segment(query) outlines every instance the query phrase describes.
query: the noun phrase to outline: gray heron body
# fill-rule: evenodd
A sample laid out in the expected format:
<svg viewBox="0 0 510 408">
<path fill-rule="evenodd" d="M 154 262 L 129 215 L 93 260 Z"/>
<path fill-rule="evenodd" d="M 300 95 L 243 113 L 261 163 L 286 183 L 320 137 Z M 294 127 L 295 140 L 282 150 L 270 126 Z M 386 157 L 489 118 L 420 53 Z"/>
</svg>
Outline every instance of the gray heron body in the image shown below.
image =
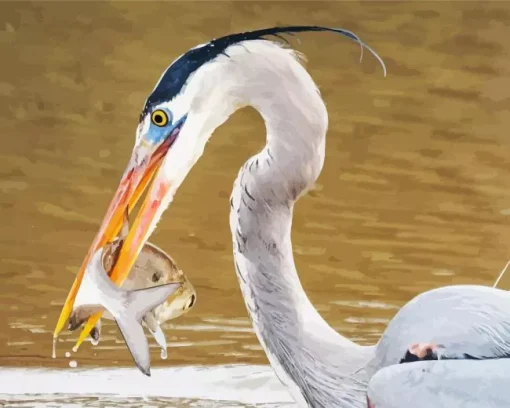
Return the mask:
<svg viewBox="0 0 510 408">
<path fill-rule="evenodd" d="M 132 157 L 84 263 L 85 267 L 94 251 L 116 233 L 121 215 L 126 207 L 133 208 L 142 191 L 149 186 L 147 195 L 127 237 L 111 276 L 113 282 L 122 283 L 138 254 L 188 173 L 202 154 L 206 143 L 216 128 L 226 121 L 235 110 L 248 105 L 258 110 L 265 122 L 267 133 L 266 146 L 242 167 L 235 182 L 230 202 L 230 225 L 233 242 L 235 267 L 243 296 L 257 336 L 273 368 L 300 407 L 348 408 L 355 407 L 396 408 L 415 404 L 417 398 L 434 402 L 435 407 L 476 406 L 493 408 L 510 401 L 510 388 L 502 386 L 505 372 L 509 371 L 510 331 L 509 294 L 505 291 L 479 286 L 450 286 L 421 294 L 403 307 L 391 321 L 379 342 L 372 346 L 357 345 L 332 329 L 316 310 L 303 290 L 295 266 L 291 241 L 291 229 L 294 204 L 315 182 L 323 168 L 328 120 L 326 109 L 314 81 L 299 62 L 297 53 L 261 37 L 266 35 L 305 31 L 335 31 L 362 43 L 351 32 L 319 27 L 280 27 L 222 37 L 195 48 L 182 55 L 167 69 L 147 100 L 141 116 Z M 434 355 L 430 361 L 406 362 L 412 343 L 428 344 Z M 67 315 L 81 282 L 81 271 L 67 299 L 56 332 Z M 484 393 L 478 394 L 472 383 L 490 382 Z M 464 405 L 470 394 L 479 405 Z M 419 350 L 418 359 L 427 360 Z"/>
</svg>

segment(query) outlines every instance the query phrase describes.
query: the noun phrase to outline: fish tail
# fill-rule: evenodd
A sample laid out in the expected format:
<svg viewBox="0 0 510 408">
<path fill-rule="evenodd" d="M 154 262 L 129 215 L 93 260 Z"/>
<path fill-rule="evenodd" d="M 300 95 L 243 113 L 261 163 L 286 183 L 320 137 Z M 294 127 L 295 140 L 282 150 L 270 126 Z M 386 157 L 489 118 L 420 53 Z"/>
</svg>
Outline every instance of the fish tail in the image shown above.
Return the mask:
<svg viewBox="0 0 510 408">
<path fill-rule="evenodd" d="M 141 324 L 142 318 L 149 312 L 161 304 L 181 287 L 181 283 L 173 283 L 159 286 L 126 292 L 125 300 L 121 309 L 114 317 L 121 333 L 136 365 L 143 374 L 150 376 L 150 359 L 148 343 Z"/>
</svg>

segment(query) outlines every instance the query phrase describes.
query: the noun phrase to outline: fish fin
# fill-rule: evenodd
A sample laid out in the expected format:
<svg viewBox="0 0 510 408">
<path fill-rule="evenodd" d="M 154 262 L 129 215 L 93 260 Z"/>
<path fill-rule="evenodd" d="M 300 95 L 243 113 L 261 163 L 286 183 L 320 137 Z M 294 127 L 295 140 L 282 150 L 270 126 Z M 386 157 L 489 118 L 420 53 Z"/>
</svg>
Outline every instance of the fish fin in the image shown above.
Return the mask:
<svg viewBox="0 0 510 408">
<path fill-rule="evenodd" d="M 178 289 L 182 287 L 182 283 L 168 283 L 170 284 L 161 285 L 148 288 L 134 290 L 127 292 L 127 299 L 126 303 L 131 315 L 135 317 L 137 321 L 141 322 L 142 318 L 148 313 L 164 302 L 168 297 L 175 293 Z"/>
<path fill-rule="evenodd" d="M 154 311 L 151 311 L 144 316 L 143 321 L 147 328 L 153 332 L 156 331 L 158 323 L 155 317 Z"/>
<path fill-rule="evenodd" d="M 100 336 L 101 330 L 101 319 L 98 320 L 98 321 L 92 330 L 91 329 L 90 335 L 91 341 L 93 345 L 98 345 L 99 343 Z"/>
<path fill-rule="evenodd" d="M 81 326 L 87 321 L 89 317 L 96 313 L 104 310 L 102 307 L 98 306 L 97 307 L 93 306 L 80 306 L 74 309 L 69 319 L 68 324 L 68 330 L 73 331 Z"/>
<path fill-rule="evenodd" d="M 144 316 L 143 320 L 148 329 L 155 340 L 162 349 L 166 350 L 167 346 L 165 335 L 158 322 L 155 317 L 154 312 L 149 312 Z"/>
<path fill-rule="evenodd" d="M 80 318 L 78 314 L 73 313 L 70 317 L 69 319 L 68 328 L 69 331 L 73 331 L 80 327 L 86 320 L 85 318 Z"/>
<path fill-rule="evenodd" d="M 181 287 L 181 283 L 173 283 L 164 285 L 126 292 L 126 296 L 123 309 L 115 318 L 117 324 L 135 363 L 143 374 L 150 376 L 150 356 L 148 344 L 141 323 L 143 317 L 150 311 L 165 301 L 165 299 L 174 293 Z"/>
<path fill-rule="evenodd" d="M 164 333 L 159 324 L 157 324 L 156 330 L 152 331 L 153 330 L 149 329 L 153 337 L 158 344 L 161 348 L 162 349 L 166 351 L 167 347 L 166 338 Z"/>
<path fill-rule="evenodd" d="M 151 376 L 150 367 L 150 356 L 148 343 L 141 325 L 134 317 L 127 314 L 125 314 L 116 320 L 117 324 L 127 346 L 136 365 L 142 373 L 147 376 Z"/>
</svg>

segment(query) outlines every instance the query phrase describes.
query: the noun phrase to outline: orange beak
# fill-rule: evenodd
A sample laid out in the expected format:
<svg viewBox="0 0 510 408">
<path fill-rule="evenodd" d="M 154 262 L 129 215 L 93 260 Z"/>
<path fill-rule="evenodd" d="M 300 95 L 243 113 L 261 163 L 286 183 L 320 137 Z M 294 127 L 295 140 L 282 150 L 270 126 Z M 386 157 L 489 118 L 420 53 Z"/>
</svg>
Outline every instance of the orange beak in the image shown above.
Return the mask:
<svg viewBox="0 0 510 408">
<path fill-rule="evenodd" d="M 158 146 L 153 147 L 147 142 L 142 143 L 134 149 L 131 159 L 123 175 L 98 232 L 86 256 L 68 295 L 62 310 L 54 332 L 55 339 L 64 327 L 73 309 L 75 299 L 80 288 L 86 268 L 93 254 L 107 243 L 112 241 L 118 234 L 123 224 L 126 208 L 129 212 L 136 204 L 160 166 L 169 149 L 177 137 L 180 127 L 176 127 L 168 137 Z M 168 183 L 162 181 L 152 185 L 131 227 L 120 252 L 118 260 L 110 276 L 111 280 L 119 286 L 124 282 L 140 251 L 147 238 L 147 232 L 169 187 Z M 83 342 L 101 316 L 102 312 L 94 315 L 90 318 L 81 333 L 77 343 L 75 349 Z"/>
</svg>

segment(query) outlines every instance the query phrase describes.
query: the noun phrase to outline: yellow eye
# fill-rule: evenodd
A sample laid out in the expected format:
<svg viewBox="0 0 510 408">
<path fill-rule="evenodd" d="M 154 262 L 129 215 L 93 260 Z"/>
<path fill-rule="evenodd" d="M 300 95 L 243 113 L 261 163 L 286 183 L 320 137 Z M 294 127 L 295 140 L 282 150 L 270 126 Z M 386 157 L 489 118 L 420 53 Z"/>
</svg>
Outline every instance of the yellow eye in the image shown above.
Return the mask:
<svg viewBox="0 0 510 408">
<path fill-rule="evenodd" d="M 168 121 L 168 117 L 166 113 L 162 110 L 157 110 L 152 113 L 151 118 L 152 122 L 157 126 L 162 127 L 167 125 Z"/>
</svg>

